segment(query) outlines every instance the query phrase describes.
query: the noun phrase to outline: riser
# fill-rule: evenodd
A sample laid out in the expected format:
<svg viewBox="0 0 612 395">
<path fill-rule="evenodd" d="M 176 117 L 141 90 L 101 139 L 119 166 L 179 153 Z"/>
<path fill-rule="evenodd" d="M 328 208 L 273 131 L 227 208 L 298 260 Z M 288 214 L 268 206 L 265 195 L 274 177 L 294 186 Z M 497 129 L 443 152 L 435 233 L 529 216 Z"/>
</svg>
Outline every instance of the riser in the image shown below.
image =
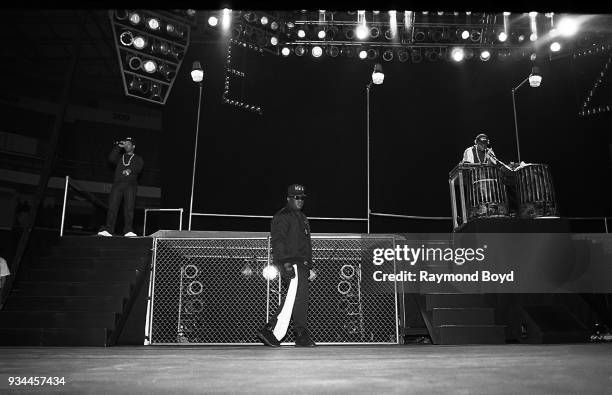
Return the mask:
<svg viewBox="0 0 612 395">
<path fill-rule="evenodd" d="M 83 328 L 79 329 L 65 328 L 0 328 L 0 346 L 102 346 L 106 346 L 108 332 L 106 328 Z"/>
<path fill-rule="evenodd" d="M 450 325 L 494 325 L 494 308 L 433 308 L 433 326 Z"/>
<path fill-rule="evenodd" d="M 0 328 L 7 328 L 39 327 L 48 328 L 114 328 L 116 321 L 116 314 L 107 312 L 100 313 L 96 312 L 59 312 L 37 311 L 0 311 Z"/>
<path fill-rule="evenodd" d="M 152 246 L 152 238 L 148 237 L 138 237 L 134 238 L 118 237 L 105 237 L 93 236 L 89 237 L 77 236 L 65 236 L 61 238 L 60 237 L 58 246 L 65 247 L 73 247 L 75 246 L 80 247 L 84 246 L 99 247 L 137 247 L 141 248 L 143 247 Z"/>
<path fill-rule="evenodd" d="M 69 270 L 47 269 L 28 269 L 22 274 L 22 278 L 26 281 L 45 281 L 49 282 L 53 281 L 70 282 L 107 281 L 134 282 L 137 274 L 136 270 L 126 270 L 116 271 L 107 269 L 101 270 L 93 270 L 81 269 Z"/>
<path fill-rule="evenodd" d="M 7 300 L 3 311 L 83 311 L 112 312 L 121 313 L 123 310 L 123 303 L 124 299 L 121 297 L 17 297 L 11 296 Z"/>
<path fill-rule="evenodd" d="M 115 296 L 128 297 L 130 289 L 130 284 L 126 282 L 109 283 L 91 282 L 78 282 L 72 283 L 68 282 L 64 283 L 58 282 L 19 282 L 19 289 L 13 289 L 12 295 L 21 296 Z"/>
<path fill-rule="evenodd" d="M 439 331 L 440 344 L 444 344 L 448 345 L 452 344 L 456 345 L 461 344 L 504 344 L 505 342 L 504 326 L 499 326 L 495 325 L 491 326 L 481 326 L 470 325 L 466 326 L 446 326 L 436 327 L 436 330 Z"/>
<path fill-rule="evenodd" d="M 431 310 L 434 308 L 486 308 L 492 306 L 489 306 L 484 295 L 464 294 L 426 294 L 426 309 Z"/>
</svg>

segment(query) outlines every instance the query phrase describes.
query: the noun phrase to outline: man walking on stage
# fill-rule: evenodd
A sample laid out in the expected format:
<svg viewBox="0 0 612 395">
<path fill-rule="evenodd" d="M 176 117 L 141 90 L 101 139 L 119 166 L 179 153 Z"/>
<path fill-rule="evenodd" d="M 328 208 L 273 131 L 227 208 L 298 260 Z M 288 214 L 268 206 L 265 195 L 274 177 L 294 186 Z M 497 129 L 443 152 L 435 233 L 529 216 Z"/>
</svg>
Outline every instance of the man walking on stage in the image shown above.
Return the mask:
<svg viewBox="0 0 612 395">
<path fill-rule="evenodd" d="M 309 282 L 316 276 L 312 270 L 312 250 L 310 229 L 307 217 L 301 211 L 306 196 L 304 187 L 298 184 L 294 184 L 288 187 L 287 205 L 274 215 L 271 225 L 271 239 L 273 259 L 284 283 L 289 283 L 288 290 L 283 302 L 274 316 L 258 333 L 258 337 L 265 345 L 278 348 L 288 329 L 290 318 L 293 318 L 294 329 L 296 338 L 295 343 L 296 347 L 312 347 L 317 345 L 311 340 L 309 333 L 307 319 L 309 303 Z"/>
<path fill-rule="evenodd" d="M 122 200 L 124 207 L 124 227 L 123 234 L 127 237 L 133 237 L 137 235 L 133 232 L 133 221 L 138 177 L 143 167 L 144 163 L 142 158 L 134 153 L 135 143 L 132 138 L 128 137 L 116 144 L 111 152 L 108 159 L 115 167 L 114 181 L 110 192 L 106 224 L 97 234 L 101 236 L 111 236 L 114 231 L 118 211 Z M 126 152 L 121 154 L 122 149 Z"/>
</svg>

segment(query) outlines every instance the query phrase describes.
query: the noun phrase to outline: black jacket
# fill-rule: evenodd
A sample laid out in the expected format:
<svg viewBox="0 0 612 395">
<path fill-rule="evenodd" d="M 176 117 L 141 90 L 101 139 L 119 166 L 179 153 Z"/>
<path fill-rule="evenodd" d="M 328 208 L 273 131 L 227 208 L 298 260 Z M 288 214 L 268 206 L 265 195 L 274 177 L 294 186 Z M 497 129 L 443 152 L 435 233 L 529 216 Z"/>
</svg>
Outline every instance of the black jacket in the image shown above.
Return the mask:
<svg viewBox="0 0 612 395">
<path fill-rule="evenodd" d="M 312 249 L 309 223 L 307 217 L 299 210 L 285 206 L 274 215 L 271 224 L 271 239 L 273 258 L 275 264 L 283 264 L 287 262 L 304 265 L 308 268 L 312 268 Z"/>
<path fill-rule="evenodd" d="M 116 166 L 115 169 L 114 183 L 123 182 L 133 184 L 137 184 L 138 177 L 141 172 L 144 165 L 143 159 L 139 156 L 134 154 L 133 157 L 126 154 L 121 155 L 122 148 L 115 146 L 109 155 L 108 161 Z M 130 170 L 130 174 L 126 176 L 122 172 L 128 169 Z M 124 165 L 125 162 L 129 165 Z"/>
</svg>

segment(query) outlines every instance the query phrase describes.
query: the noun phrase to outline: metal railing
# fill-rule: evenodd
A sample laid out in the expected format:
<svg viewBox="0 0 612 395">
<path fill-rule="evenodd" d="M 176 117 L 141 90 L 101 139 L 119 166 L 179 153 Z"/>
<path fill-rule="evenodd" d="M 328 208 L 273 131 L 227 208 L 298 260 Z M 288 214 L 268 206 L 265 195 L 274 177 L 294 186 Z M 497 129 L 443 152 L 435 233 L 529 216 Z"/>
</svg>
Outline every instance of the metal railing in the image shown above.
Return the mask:
<svg viewBox="0 0 612 395">
<path fill-rule="evenodd" d="M 175 212 L 173 211 L 179 212 L 179 231 L 182 231 L 183 213 L 183 208 L 170 208 L 166 209 L 145 209 L 144 212 L 143 234 L 143 236 L 146 236 L 146 232 L 147 218 L 148 212 L 152 211 L 159 212 Z"/>
<path fill-rule="evenodd" d="M 258 215 L 236 214 L 212 213 L 200 213 L 192 212 L 190 214 L 190 218 L 195 216 L 214 217 L 240 218 L 255 218 L 270 219 L 274 216 L 270 215 Z M 368 221 L 368 218 L 342 217 L 308 217 L 309 220 L 317 220 L 340 221 Z M 189 222 L 190 224 L 187 230 L 191 230 L 191 219 Z"/>
<path fill-rule="evenodd" d="M 64 232 L 65 218 L 67 202 L 68 192 L 69 188 L 70 189 L 74 190 L 77 194 L 89 201 L 96 206 L 107 210 L 109 207 L 94 195 L 83 188 L 79 183 L 74 180 L 69 177 L 71 176 L 65 176 L 65 184 L 62 211 L 60 230 L 60 237 L 62 237 Z"/>
</svg>

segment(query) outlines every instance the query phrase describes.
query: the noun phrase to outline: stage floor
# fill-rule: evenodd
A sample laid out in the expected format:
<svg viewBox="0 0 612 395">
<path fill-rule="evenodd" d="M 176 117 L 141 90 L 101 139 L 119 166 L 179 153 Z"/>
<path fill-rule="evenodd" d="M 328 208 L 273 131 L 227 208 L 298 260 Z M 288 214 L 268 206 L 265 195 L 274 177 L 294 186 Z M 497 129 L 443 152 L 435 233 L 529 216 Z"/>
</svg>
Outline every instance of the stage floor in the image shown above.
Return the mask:
<svg viewBox="0 0 612 395">
<path fill-rule="evenodd" d="M 325 393 L 484 393 L 610 393 L 612 389 L 612 344 L 577 344 L 569 345 L 437 346 L 433 345 L 395 346 L 324 346 L 312 349 L 297 349 L 293 347 L 274 349 L 261 346 L 241 347 L 165 347 L 161 346 L 98 348 L 44 348 L 8 347 L 0 348 L 0 393 L 7 393 L 9 376 L 65 376 L 66 384 L 62 387 L 27 387 L 28 391 L 41 392 L 130 394 L 169 393 L 302 393 L 306 394 Z M 15 392 L 22 393 L 23 386 Z"/>
</svg>

